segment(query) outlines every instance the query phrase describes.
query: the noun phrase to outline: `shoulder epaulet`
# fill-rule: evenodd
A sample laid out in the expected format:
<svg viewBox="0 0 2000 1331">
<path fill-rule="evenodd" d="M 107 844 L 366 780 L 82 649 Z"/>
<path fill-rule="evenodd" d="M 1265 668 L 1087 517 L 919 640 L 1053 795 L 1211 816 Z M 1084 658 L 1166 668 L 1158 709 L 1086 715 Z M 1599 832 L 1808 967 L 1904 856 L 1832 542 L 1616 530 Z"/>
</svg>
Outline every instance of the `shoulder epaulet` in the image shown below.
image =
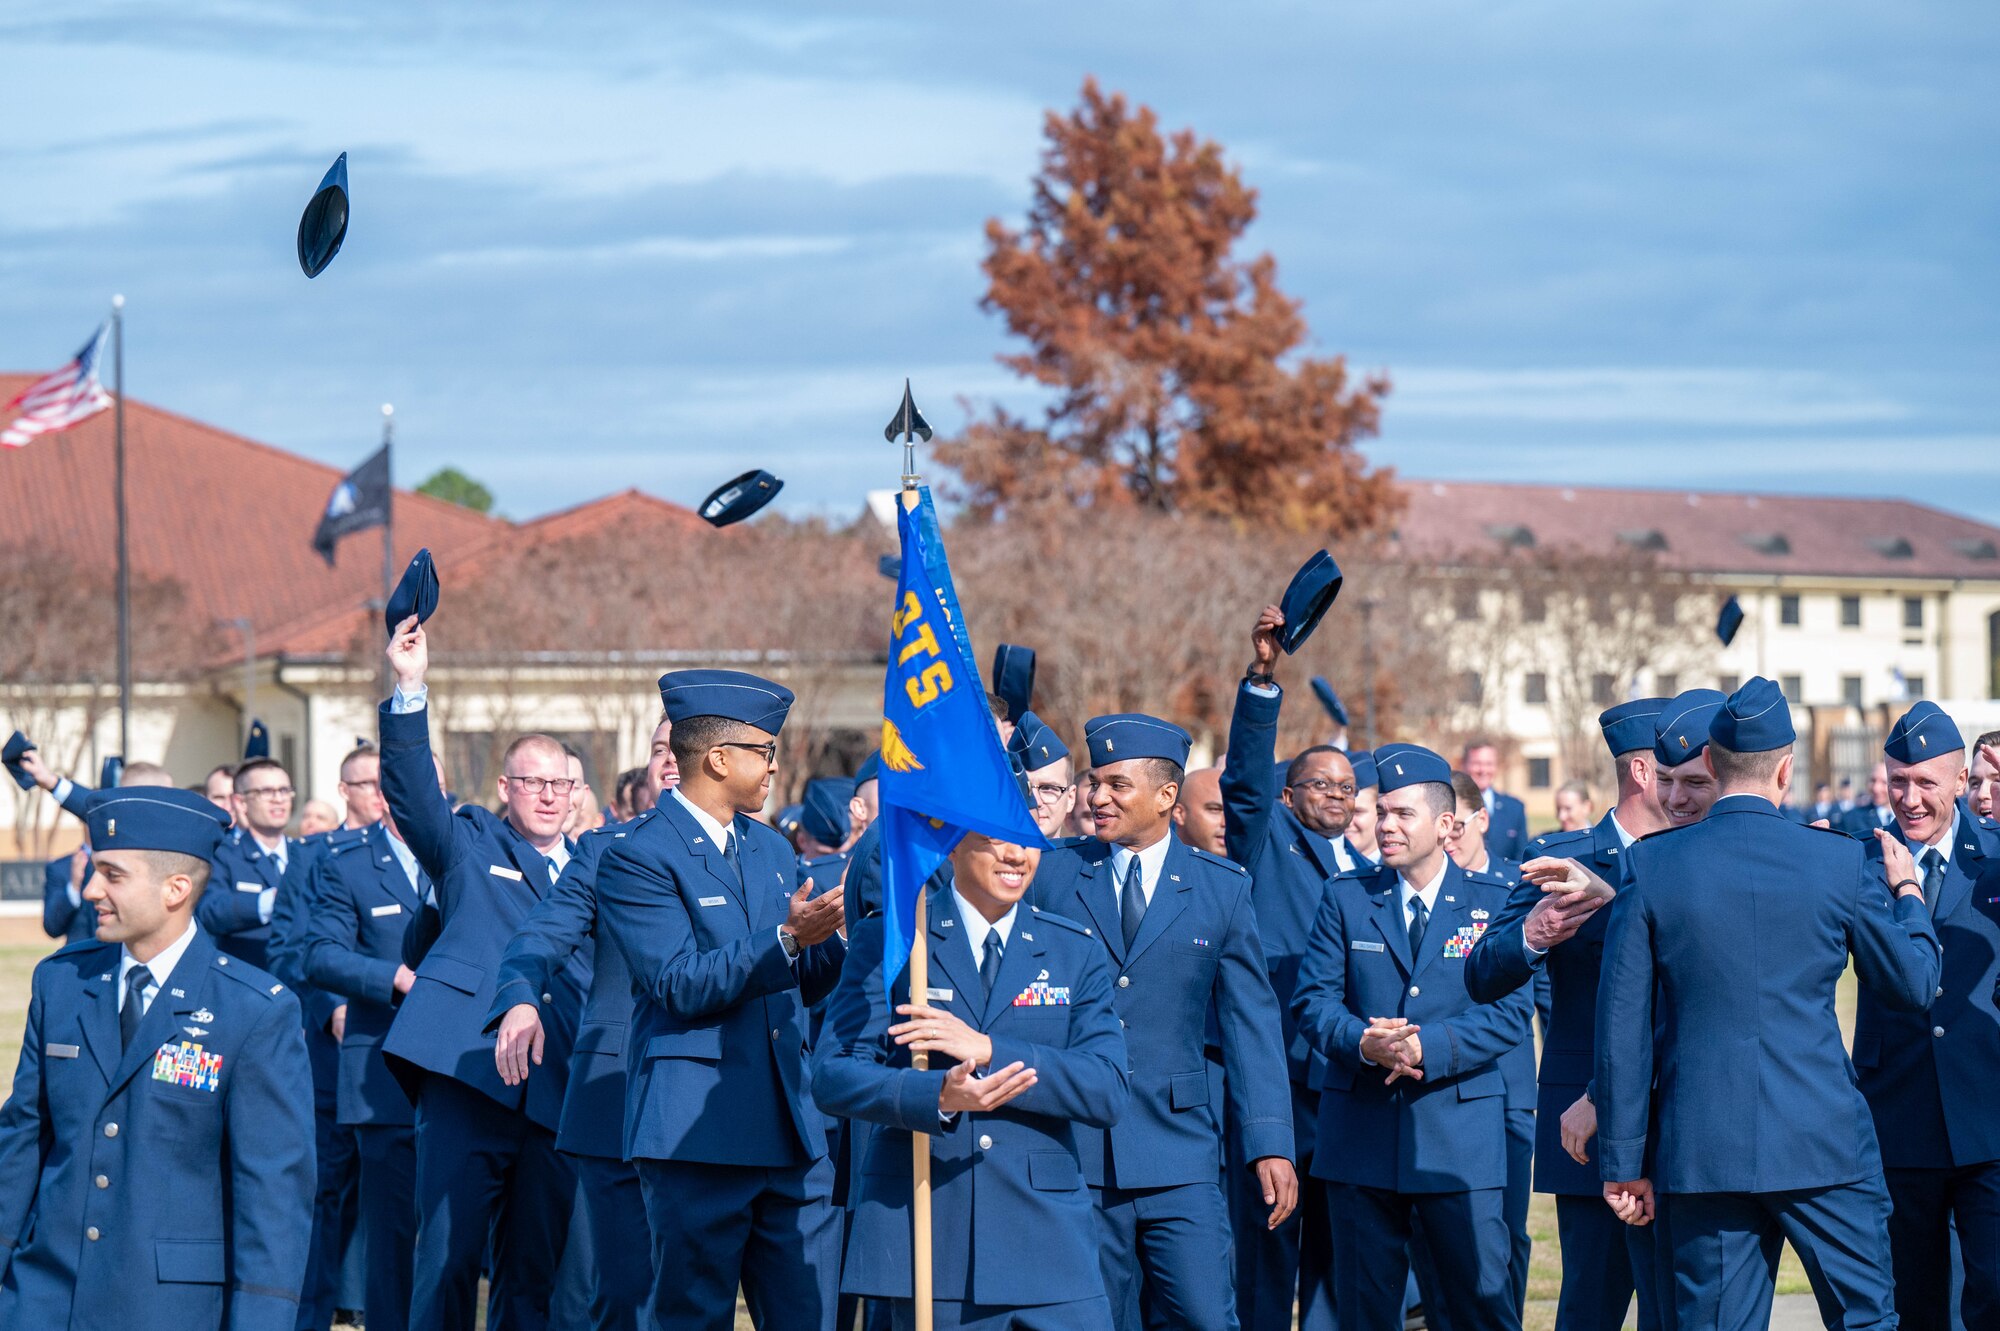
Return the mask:
<svg viewBox="0 0 2000 1331">
<path fill-rule="evenodd" d="M 1081 937 L 1094 937 L 1092 930 L 1087 926 L 1067 916 L 1031 906 L 1030 909 L 1035 918 L 1037 924 L 1047 924 L 1061 927 Z"/>
<path fill-rule="evenodd" d="M 369 847 L 369 841 L 365 838 L 353 838 L 339 841 L 330 840 L 326 846 L 326 853 L 330 859 L 361 848 Z"/>
<path fill-rule="evenodd" d="M 1849 842 L 1858 840 L 1849 833 L 1832 826 L 1818 826 L 1811 822 L 1805 822 L 1798 825 L 1814 831 L 1829 833 Z"/>
<path fill-rule="evenodd" d="M 1516 885 L 1519 879 L 1484 870 L 1474 871 L 1462 871 L 1465 878 L 1469 882 L 1501 889 L 1510 889 Z"/>
<path fill-rule="evenodd" d="M 47 955 L 43 960 L 51 960 L 55 958 L 69 956 L 90 948 L 99 947 L 113 947 L 117 945 L 107 943 L 94 937 L 87 937 L 68 942 Z"/>
<path fill-rule="evenodd" d="M 372 825 L 358 828 L 349 828 L 345 827 L 334 829 L 325 834 L 325 841 L 328 848 L 337 849 L 346 846 L 366 843 L 370 838 Z"/>
<path fill-rule="evenodd" d="M 849 852 L 836 851 L 823 855 L 800 860 L 800 868 L 805 869 L 817 867 L 833 862 L 842 861 L 849 857 Z"/>
<path fill-rule="evenodd" d="M 1642 835 L 1635 839 L 1635 843 L 1655 839 L 1696 826 L 1700 825 L 1699 820 L 1694 823 L 1675 825 L 1653 831 Z"/>
<path fill-rule="evenodd" d="M 287 986 L 265 971 L 226 954 L 217 954 L 212 964 L 217 971 L 270 1001 L 287 992 Z"/>
<path fill-rule="evenodd" d="M 1200 860 L 1226 868 L 1239 876 L 1247 876 L 1248 871 L 1230 859 L 1196 847 L 1189 847 L 1195 857 Z"/>
</svg>

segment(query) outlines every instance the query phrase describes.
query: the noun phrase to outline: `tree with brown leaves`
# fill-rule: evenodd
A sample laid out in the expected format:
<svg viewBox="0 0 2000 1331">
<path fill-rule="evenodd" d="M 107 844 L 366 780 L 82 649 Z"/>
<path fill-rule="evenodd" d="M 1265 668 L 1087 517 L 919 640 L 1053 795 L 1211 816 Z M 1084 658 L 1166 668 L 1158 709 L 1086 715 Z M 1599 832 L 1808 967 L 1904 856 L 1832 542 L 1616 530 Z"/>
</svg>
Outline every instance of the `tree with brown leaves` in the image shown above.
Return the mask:
<svg viewBox="0 0 2000 1331">
<path fill-rule="evenodd" d="M 1387 470 L 1368 470 L 1355 445 L 1376 433 L 1386 377 L 1352 382 L 1344 359 L 1301 356 L 1307 333 L 1298 302 L 1280 292 L 1271 255 L 1239 261 L 1232 250 L 1256 215 L 1256 196 L 1214 143 L 1185 130 L 1163 137 L 1153 110 L 1101 92 L 1092 79 L 1073 114 L 1046 119 L 1047 146 L 1024 232 L 989 220 L 985 310 L 1000 313 L 1029 349 L 1001 361 L 1056 395 L 1040 426 L 998 409 L 935 454 L 959 479 L 953 493 L 979 518 L 1043 504 L 1144 507 L 1337 536 L 1378 529 L 1401 505 Z"/>
</svg>

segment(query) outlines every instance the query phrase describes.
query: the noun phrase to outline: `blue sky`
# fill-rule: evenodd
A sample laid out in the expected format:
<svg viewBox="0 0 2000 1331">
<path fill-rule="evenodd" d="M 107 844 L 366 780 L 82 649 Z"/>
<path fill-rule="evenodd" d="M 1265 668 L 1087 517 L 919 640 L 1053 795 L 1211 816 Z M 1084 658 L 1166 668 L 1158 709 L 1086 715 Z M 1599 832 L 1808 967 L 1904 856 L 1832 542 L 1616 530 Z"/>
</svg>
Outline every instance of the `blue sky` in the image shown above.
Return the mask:
<svg viewBox="0 0 2000 1331">
<path fill-rule="evenodd" d="M 863 490 L 892 483 L 901 460 L 879 435 L 908 374 L 935 425 L 961 426 L 959 400 L 1034 402 L 992 359 L 1006 347 L 999 322 L 977 310 L 984 220 L 1022 215 L 1046 109 L 1071 107 L 1086 73 L 1225 145 L 1262 197 L 1250 247 L 1275 253 L 1283 287 L 1304 300 L 1314 346 L 1397 380 L 1372 457 L 1412 476 L 1900 494 L 2000 521 L 2000 106 L 2000 10 L 1988 3 L 1294 3 L 947 6 L 592 3 L 90 4 L 0 23 L 0 368 L 45 369 L 71 353 L 117 290 L 128 296 L 128 387 L 134 395 L 330 462 L 351 463 L 373 446 L 380 402 L 396 403 L 403 482 L 451 462 L 491 484 L 505 513 L 524 517 L 630 485 L 689 502 L 750 464 L 780 473 L 792 511 L 856 512 Z M 292 255 L 297 213 L 338 151 L 349 151 L 355 213 L 344 253 L 309 283 Z"/>
</svg>

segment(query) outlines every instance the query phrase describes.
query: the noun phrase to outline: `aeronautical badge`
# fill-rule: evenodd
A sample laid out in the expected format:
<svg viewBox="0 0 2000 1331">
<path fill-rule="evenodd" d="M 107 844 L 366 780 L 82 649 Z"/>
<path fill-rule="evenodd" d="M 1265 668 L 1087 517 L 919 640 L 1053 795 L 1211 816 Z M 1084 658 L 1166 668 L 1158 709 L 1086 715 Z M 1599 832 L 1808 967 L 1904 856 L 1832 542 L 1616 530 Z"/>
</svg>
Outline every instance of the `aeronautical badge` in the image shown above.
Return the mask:
<svg viewBox="0 0 2000 1331">
<path fill-rule="evenodd" d="M 1069 986 L 1053 986 L 1044 980 L 1037 980 L 1029 985 L 1011 1001 L 1013 1007 L 1068 1006 L 1071 1002 Z"/>
<path fill-rule="evenodd" d="M 199 1043 L 185 1039 L 175 1044 L 163 1044 L 157 1051 L 153 1062 L 152 1080 L 212 1092 L 218 1091 L 224 1056 L 219 1053 L 210 1053 Z"/>
</svg>

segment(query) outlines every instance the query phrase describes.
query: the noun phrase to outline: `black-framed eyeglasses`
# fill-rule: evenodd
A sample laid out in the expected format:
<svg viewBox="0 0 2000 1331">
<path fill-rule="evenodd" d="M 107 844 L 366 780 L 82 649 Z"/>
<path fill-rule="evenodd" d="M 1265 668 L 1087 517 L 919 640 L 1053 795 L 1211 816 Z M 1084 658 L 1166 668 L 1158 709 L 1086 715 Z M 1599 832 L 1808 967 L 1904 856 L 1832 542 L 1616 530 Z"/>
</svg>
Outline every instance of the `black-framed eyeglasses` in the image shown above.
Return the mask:
<svg viewBox="0 0 2000 1331">
<path fill-rule="evenodd" d="M 1330 792 L 1337 792 L 1351 797 L 1357 792 L 1357 786 L 1353 781 L 1335 782 L 1325 778 L 1307 778 L 1291 784 L 1293 789 L 1303 789 L 1315 794 L 1324 794 Z"/>
<path fill-rule="evenodd" d="M 365 792 L 379 789 L 381 783 L 376 780 L 361 780 L 359 781 L 343 781 L 339 783 L 343 788 L 358 792 Z"/>
<path fill-rule="evenodd" d="M 531 796 L 539 796 L 546 787 L 559 797 L 566 797 L 580 782 L 573 778 L 545 778 L 525 776 L 517 776 L 502 773 L 506 780 L 512 785 L 517 786 L 525 793 Z"/>
<path fill-rule="evenodd" d="M 767 765 L 774 764 L 778 746 L 776 740 L 758 744 L 736 741 L 723 741 L 717 747 L 733 747 L 756 753 L 763 757 Z"/>
<path fill-rule="evenodd" d="M 1057 802 L 1073 788 L 1069 785 L 1059 784 L 1033 784 L 1030 789 L 1038 804 L 1051 805 Z"/>
</svg>

